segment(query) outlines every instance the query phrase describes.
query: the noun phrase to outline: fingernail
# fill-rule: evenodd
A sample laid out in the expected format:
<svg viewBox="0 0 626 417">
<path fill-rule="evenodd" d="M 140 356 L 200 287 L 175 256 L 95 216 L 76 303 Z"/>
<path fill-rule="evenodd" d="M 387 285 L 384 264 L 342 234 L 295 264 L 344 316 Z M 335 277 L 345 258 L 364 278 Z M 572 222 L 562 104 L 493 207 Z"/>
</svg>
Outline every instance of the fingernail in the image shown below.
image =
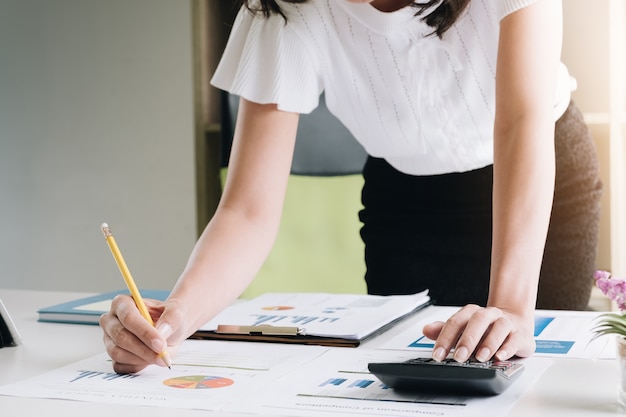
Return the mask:
<svg viewBox="0 0 626 417">
<path fill-rule="evenodd" d="M 166 342 L 160 339 L 155 339 L 151 341 L 151 349 L 157 353 L 159 353 L 165 350 L 166 348 Z"/>
<path fill-rule="evenodd" d="M 483 362 L 487 361 L 490 357 L 491 356 L 491 352 L 489 348 L 485 347 L 482 347 L 476 355 L 476 359 L 481 362 Z"/>
<path fill-rule="evenodd" d="M 454 359 L 459 362 L 466 362 L 469 357 L 469 352 L 467 348 L 463 346 L 459 347 L 460 348 L 455 349 L 454 355 Z"/>
<path fill-rule="evenodd" d="M 157 328 L 157 330 L 161 336 L 165 339 L 167 339 L 172 333 L 172 328 L 169 324 L 164 322 L 165 323 L 160 323 Z"/>
<path fill-rule="evenodd" d="M 496 355 L 497 359 L 503 361 L 509 359 L 509 357 L 507 351 L 503 350 L 501 350 L 496 353 Z"/>
<path fill-rule="evenodd" d="M 445 357 L 446 353 L 444 348 L 443 347 L 439 347 L 433 352 L 432 357 L 433 359 L 439 362 L 441 362 Z"/>
</svg>

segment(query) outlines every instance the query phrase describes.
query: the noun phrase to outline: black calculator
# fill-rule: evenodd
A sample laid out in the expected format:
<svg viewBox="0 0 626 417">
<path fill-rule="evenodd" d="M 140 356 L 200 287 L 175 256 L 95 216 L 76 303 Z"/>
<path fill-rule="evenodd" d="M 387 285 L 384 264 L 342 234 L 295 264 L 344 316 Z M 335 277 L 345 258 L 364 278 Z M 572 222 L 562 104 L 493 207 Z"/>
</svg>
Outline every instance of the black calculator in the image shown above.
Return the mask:
<svg viewBox="0 0 626 417">
<path fill-rule="evenodd" d="M 520 376 L 524 368 L 523 364 L 510 361 L 494 361 L 480 362 L 472 359 L 466 362 L 458 362 L 450 358 L 440 362 L 430 358 L 416 358 L 404 362 L 368 363 L 368 370 L 377 377 L 386 385 L 398 391 L 450 394 L 461 395 L 497 395 L 504 391 Z"/>
</svg>

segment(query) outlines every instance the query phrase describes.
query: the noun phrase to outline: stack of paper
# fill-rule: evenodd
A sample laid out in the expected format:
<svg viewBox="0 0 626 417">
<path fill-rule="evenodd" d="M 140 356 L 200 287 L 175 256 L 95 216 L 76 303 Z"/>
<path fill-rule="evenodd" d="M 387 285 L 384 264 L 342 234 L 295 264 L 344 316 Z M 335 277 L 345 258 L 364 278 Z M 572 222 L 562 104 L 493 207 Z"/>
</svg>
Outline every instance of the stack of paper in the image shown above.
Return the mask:
<svg viewBox="0 0 626 417">
<path fill-rule="evenodd" d="M 363 340 L 384 330 L 399 320 L 421 309 L 429 304 L 430 300 L 426 291 L 421 293 L 410 295 L 387 296 L 315 293 L 267 293 L 251 300 L 239 302 L 229 307 L 199 329 L 193 337 L 197 338 L 232 340 L 267 341 L 338 346 L 358 346 Z"/>
</svg>

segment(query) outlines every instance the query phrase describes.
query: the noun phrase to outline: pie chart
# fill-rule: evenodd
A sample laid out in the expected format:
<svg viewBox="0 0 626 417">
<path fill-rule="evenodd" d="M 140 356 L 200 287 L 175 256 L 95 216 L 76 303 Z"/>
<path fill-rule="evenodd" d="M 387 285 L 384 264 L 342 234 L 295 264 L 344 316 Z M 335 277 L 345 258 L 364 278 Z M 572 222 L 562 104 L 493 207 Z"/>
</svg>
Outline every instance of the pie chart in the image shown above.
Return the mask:
<svg viewBox="0 0 626 417">
<path fill-rule="evenodd" d="M 195 375 L 191 375 L 187 376 L 183 376 L 166 379 L 163 383 L 165 385 L 172 388 L 189 389 L 207 389 L 220 388 L 232 385 L 234 381 L 228 378 L 215 376 Z"/>
<path fill-rule="evenodd" d="M 290 310 L 295 308 L 292 306 L 288 306 L 280 305 L 278 306 L 272 306 L 262 307 L 262 310 L 271 311 L 277 311 Z"/>
</svg>

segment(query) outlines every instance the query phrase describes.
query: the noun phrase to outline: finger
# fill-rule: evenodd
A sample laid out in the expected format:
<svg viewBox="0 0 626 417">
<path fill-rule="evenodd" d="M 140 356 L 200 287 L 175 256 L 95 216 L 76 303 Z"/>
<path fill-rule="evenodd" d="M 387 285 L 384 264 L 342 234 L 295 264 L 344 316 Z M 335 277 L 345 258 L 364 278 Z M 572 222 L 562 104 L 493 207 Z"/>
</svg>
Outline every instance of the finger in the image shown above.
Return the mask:
<svg viewBox="0 0 626 417">
<path fill-rule="evenodd" d="M 475 351 L 475 358 L 479 361 L 484 362 L 490 360 L 498 350 L 503 348 L 503 345 L 510 335 L 512 331 L 512 326 L 510 321 L 505 317 L 501 317 L 492 324 L 482 341 Z"/>
<path fill-rule="evenodd" d="M 112 339 L 105 334 L 104 343 L 106 350 L 112 360 L 114 371 L 121 374 L 136 373 L 151 364 L 143 358 L 121 348 L 114 343 Z"/>
<path fill-rule="evenodd" d="M 503 317 L 503 312 L 495 308 L 482 308 L 475 311 L 469 319 L 463 332 L 459 338 L 454 353 L 454 359 L 459 362 L 466 362 L 470 357 L 484 341 L 485 335 L 491 332 L 491 328 L 495 322 Z M 504 332 L 505 338 L 511 327 L 510 325 L 507 330 L 499 330 Z M 503 339 L 497 342 L 501 343 Z"/>
<path fill-rule="evenodd" d="M 105 345 L 110 347 L 116 351 L 109 355 L 115 360 L 119 360 L 117 355 L 119 355 L 118 351 L 128 352 L 128 353 L 140 358 L 144 358 L 147 362 L 157 354 L 148 346 L 147 346 L 135 335 L 123 326 L 121 324 L 118 319 L 103 317 L 101 322 L 101 326 L 104 330 L 105 335 L 104 337 Z"/>
<path fill-rule="evenodd" d="M 438 321 L 428 324 L 423 327 L 422 332 L 426 337 L 430 339 L 435 340 L 437 339 L 445 323 L 441 321 Z"/>
<path fill-rule="evenodd" d="M 131 296 L 119 295 L 113 299 L 111 311 L 117 318 L 122 326 L 121 328 L 116 326 L 112 327 L 113 332 L 108 332 L 117 345 L 130 351 L 138 355 L 145 351 L 146 346 L 155 353 L 160 353 L 166 348 L 167 344 L 166 340 L 159 333 L 140 313 L 135 304 Z"/>
<path fill-rule="evenodd" d="M 463 332 L 470 318 L 479 307 L 475 305 L 467 305 L 451 316 L 444 324 L 435 342 L 432 357 L 439 362 L 445 359 L 450 352 L 457 344 L 459 338 Z"/>
<path fill-rule="evenodd" d="M 176 345 L 186 338 L 188 335 L 184 333 L 184 321 L 185 313 L 183 309 L 181 308 L 175 303 L 167 303 L 157 321 L 155 321 L 155 326 L 160 335 L 167 340 L 168 345 Z"/>
<path fill-rule="evenodd" d="M 138 312 L 131 298 L 126 296 L 114 299 L 111 310 L 100 317 L 99 323 L 104 333 L 103 338 L 106 350 L 113 361 L 116 372 L 135 372 L 152 363 L 158 363 L 156 349 L 162 349 L 166 342 L 161 340 L 162 347 L 155 343 L 151 346 L 146 345 L 134 332 L 133 327 L 142 328 L 146 326 L 148 330 L 158 335 L 156 331 Z M 132 318 L 135 314 L 139 318 Z"/>
<path fill-rule="evenodd" d="M 495 357 L 499 360 L 507 360 L 514 356 L 523 357 L 531 356 L 535 352 L 536 344 L 533 338 L 523 334 L 524 333 L 518 331 L 510 334 L 505 341 L 497 351 Z"/>
<path fill-rule="evenodd" d="M 131 333 L 124 328 L 115 315 L 108 313 L 100 316 L 100 326 L 103 330 L 103 339 L 106 351 L 113 361 L 113 366 L 115 371 L 121 373 L 137 372 L 153 362 L 155 354 L 142 343 Z M 134 346 L 139 346 L 139 348 L 133 347 Z M 132 339 L 136 340 L 133 343 Z"/>
</svg>

